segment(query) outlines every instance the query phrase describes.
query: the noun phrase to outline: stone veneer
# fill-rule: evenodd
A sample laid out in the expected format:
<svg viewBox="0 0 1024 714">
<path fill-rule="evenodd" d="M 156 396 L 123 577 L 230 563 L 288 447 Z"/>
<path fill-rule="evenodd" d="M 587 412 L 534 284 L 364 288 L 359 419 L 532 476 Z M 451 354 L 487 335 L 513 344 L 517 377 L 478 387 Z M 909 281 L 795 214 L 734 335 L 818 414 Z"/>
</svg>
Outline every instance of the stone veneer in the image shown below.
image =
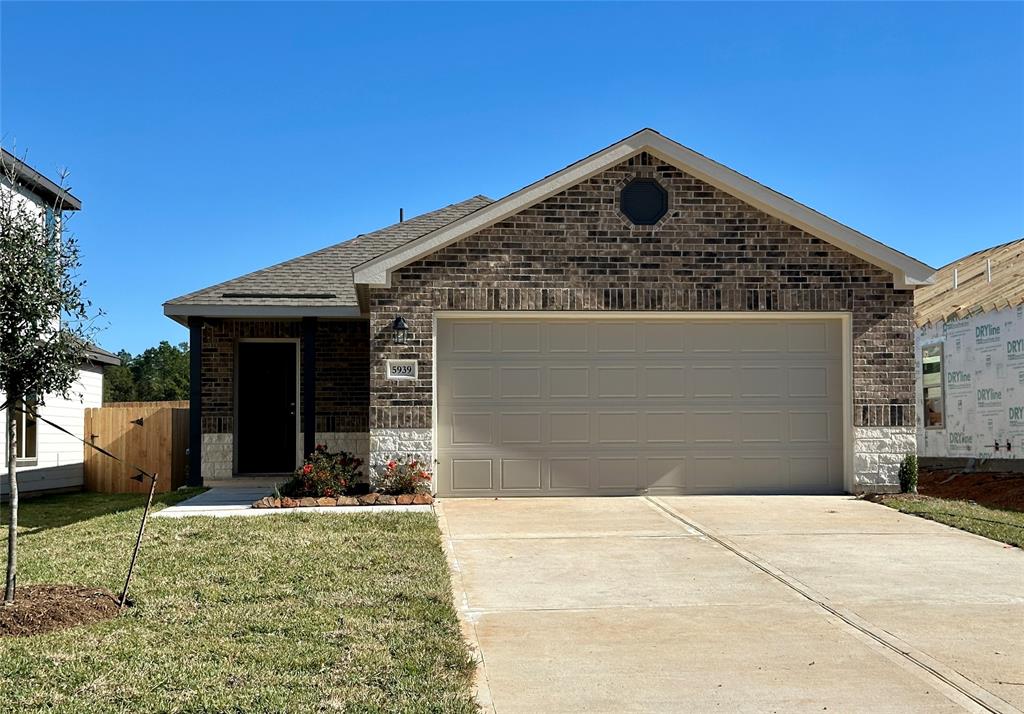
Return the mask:
<svg viewBox="0 0 1024 714">
<path fill-rule="evenodd" d="M 917 445 L 916 427 L 855 427 L 853 438 L 855 492 L 866 492 L 899 491 L 898 471 L 901 462 L 906 455 L 916 453 Z"/>
<path fill-rule="evenodd" d="M 912 311 L 913 291 L 895 289 L 890 274 L 644 153 L 515 215 L 394 272 L 390 287 L 369 290 L 371 357 L 370 411 L 371 463 L 384 457 L 380 449 L 397 452 L 426 450 L 432 424 L 433 312 L 442 310 L 531 311 L 610 311 L 851 312 L 853 343 L 853 425 L 892 431 L 892 441 L 902 443 L 915 424 Z M 637 176 L 657 178 L 669 191 L 669 212 L 656 226 L 634 227 L 617 209 L 619 189 Z M 420 377 L 415 383 L 385 379 L 385 359 L 417 358 Z M 878 452 L 858 472 L 867 484 L 889 483 L 891 457 Z M 392 343 L 390 324 L 401 313 L 411 328 L 406 345 Z M 881 448 L 882 437 L 857 440 L 859 448 Z"/>
<path fill-rule="evenodd" d="M 385 465 L 390 458 L 407 456 L 416 458 L 431 464 L 432 456 L 432 431 L 428 428 L 404 429 L 384 428 L 386 429 L 372 429 L 369 434 L 370 450 L 370 468 L 373 473 Z"/>
</svg>

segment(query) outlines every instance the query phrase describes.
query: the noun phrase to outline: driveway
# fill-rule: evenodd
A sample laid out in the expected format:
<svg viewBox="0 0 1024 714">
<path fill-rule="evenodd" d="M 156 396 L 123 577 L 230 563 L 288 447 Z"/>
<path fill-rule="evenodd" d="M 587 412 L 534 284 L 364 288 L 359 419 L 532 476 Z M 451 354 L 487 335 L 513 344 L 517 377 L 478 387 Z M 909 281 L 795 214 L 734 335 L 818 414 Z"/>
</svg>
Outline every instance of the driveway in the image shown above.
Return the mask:
<svg viewBox="0 0 1024 714">
<path fill-rule="evenodd" d="M 704 712 L 890 712 L 1019 711 L 1024 705 L 1024 551 L 849 497 L 726 497 L 525 499 L 446 499 L 437 506 L 453 569 L 456 595 L 467 636 L 479 650 L 478 697 L 487 712 Z"/>
</svg>

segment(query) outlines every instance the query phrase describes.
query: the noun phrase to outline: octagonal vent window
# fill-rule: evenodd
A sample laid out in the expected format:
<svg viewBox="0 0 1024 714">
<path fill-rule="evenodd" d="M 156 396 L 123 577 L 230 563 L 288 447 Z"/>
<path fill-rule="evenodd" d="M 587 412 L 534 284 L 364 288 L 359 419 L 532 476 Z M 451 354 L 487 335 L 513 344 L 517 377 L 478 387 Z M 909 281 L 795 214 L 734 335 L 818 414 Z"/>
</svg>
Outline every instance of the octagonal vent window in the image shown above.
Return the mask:
<svg viewBox="0 0 1024 714">
<path fill-rule="evenodd" d="M 658 222 L 668 211 L 668 194 L 665 188 L 654 179 L 638 178 L 632 180 L 622 189 L 620 197 L 620 208 L 623 214 L 633 223 L 637 225 L 652 225 Z"/>
</svg>

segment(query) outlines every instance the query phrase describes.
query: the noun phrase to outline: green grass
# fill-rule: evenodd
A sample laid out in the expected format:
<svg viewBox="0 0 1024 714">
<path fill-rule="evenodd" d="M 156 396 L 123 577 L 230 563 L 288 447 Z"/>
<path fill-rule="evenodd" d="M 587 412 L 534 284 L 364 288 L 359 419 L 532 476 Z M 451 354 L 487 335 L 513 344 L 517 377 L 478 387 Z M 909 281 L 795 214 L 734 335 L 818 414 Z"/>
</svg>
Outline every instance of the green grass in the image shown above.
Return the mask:
<svg viewBox="0 0 1024 714">
<path fill-rule="evenodd" d="M 470 692 L 474 662 L 461 635 L 452 602 L 449 576 L 435 519 L 430 514 L 292 514 L 268 517 L 151 519 L 132 590 L 137 605 L 112 621 L 34 637 L 0 639 L 0 710 L 34 712 L 151 712 L 476 711 Z M 119 593 L 141 513 L 142 497 L 77 494 L 22 502 L 19 584 L 63 583 L 102 586 Z M 182 498 L 178 493 L 157 497 L 161 507 Z"/>
<path fill-rule="evenodd" d="M 900 495 L 885 496 L 881 501 L 886 505 L 906 513 L 916 515 L 999 541 L 1024 548 L 1024 512 L 1004 510 L 991 508 L 967 501 L 950 500 L 918 495 Z"/>
</svg>

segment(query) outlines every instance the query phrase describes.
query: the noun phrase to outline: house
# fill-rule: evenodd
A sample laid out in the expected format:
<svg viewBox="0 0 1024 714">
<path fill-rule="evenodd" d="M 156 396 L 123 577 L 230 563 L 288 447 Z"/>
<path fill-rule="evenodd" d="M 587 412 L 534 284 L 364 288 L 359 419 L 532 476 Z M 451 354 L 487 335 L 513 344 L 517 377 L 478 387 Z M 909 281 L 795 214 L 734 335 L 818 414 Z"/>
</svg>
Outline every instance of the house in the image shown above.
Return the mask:
<svg viewBox="0 0 1024 714">
<path fill-rule="evenodd" d="M 478 496 L 862 491 L 893 488 L 900 459 L 915 450 L 913 294 L 934 272 L 930 267 L 646 128 L 499 200 L 478 196 L 292 260 L 168 301 L 163 312 L 191 330 L 192 382 L 192 472 L 207 480 L 291 470 L 317 442 L 354 451 L 376 467 L 394 455 L 417 454 L 435 463 L 435 487 L 441 496 Z"/>
<path fill-rule="evenodd" d="M 67 429 L 76 436 L 70 436 L 43 422 L 16 411 L 13 417 L 18 421 L 17 470 L 19 494 L 79 490 L 83 484 L 83 444 L 74 437 L 84 438 L 84 408 L 101 406 L 103 397 L 103 371 L 106 366 L 121 364 L 116 356 L 93 345 L 89 345 L 75 383 L 66 397 L 54 394 L 46 395 L 36 403 L 36 414 Z M 3 175 L 0 179 L 0 191 L 15 192 L 17 200 L 27 201 L 38 209 L 41 220 L 53 228 L 54 235 L 58 237 L 65 213 L 81 210 L 82 204 L 78 198 L 5 150 L 2 150 Z M 0 497 L 7 497 L 8 444 L 6 438 L 0 440 Z M 0 423 L 7 424 L 7 409 L 0 409 Z M 6 404 L 6 396 L 0 391 L 0 404 Z"/>
<path fill-rule="evenodd" d="M 932 285 L 922 287 L 915 294 L 918 450 L 922 458 L 955 466 L 965 466 L 968 460 L 988 459 L 1005 467 L 1024 468 L 1024 238 L 968 255 L 938 270 Z"/>
</svg>

